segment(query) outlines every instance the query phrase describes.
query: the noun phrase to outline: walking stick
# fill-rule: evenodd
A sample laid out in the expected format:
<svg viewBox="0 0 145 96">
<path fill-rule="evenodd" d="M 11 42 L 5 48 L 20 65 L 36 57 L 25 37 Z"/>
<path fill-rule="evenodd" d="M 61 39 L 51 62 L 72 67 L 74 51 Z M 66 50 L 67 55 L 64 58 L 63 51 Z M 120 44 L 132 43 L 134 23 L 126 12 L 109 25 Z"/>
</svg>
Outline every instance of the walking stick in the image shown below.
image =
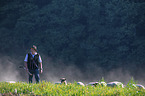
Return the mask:
<svg viewBox="0 0 145 96">
<path fill-rule="evenodd" d="M 26 70 L 26 67 L 25 67 L 21 65 L 20 64 L 19 68 L 24 68 L 22 69 Z M 26 72 L 30 75 L 33 75 L 28 71 Z"/>
</svg>

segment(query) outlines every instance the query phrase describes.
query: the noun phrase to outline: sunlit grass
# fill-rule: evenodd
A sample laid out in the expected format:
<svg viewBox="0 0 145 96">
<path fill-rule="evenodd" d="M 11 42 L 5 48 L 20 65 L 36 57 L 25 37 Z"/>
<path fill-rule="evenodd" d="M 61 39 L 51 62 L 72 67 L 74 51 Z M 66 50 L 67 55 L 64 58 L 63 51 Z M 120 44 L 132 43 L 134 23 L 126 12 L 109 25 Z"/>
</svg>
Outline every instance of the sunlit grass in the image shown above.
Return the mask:
<svg viewBox="0 0 145 96">
<path fill-rule="evenodd" d="M 83 86 L 77 85 L 77 83 L 76 82 L 72 84 L 64 85 L 57 85 L 50 82 L 48 82 L 42 81 L 41 83 L 37 84 L 30 84 L 21 82 L 13 83 L 1 82 L 0 85 L 0 92 L 2 96 L 2 94 L 6 94 L 23 95 L 21 96 L 28 95 L 36 95 L 59 96 L 97 96 L 95 95 L 104 96 L 139 96 L 137 95 L 143 96 L 145 94 L 145 90 L 144 89 L 140 89 L 133 87 L 129 84 L 127 84 L 127 86 L 123 88 L 121 87 L 108 87 L 102 86 L 100 85 L 95 87 L 91 86 Z"/>
</svg>

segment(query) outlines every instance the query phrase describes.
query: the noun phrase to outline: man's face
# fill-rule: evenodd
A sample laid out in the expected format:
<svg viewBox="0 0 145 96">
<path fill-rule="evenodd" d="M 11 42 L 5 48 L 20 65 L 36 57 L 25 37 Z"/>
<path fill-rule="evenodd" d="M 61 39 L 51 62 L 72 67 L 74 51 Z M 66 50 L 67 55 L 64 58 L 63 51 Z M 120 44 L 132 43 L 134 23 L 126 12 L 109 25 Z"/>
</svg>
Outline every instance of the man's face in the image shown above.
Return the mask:
<svg viewBox="0 0 145 96">
<path fill-rule="evenodd" d="M 31 52 L 34 53 L 35 53 L 35 50 L 32 48 L 31 47 Z"/>
</svg>

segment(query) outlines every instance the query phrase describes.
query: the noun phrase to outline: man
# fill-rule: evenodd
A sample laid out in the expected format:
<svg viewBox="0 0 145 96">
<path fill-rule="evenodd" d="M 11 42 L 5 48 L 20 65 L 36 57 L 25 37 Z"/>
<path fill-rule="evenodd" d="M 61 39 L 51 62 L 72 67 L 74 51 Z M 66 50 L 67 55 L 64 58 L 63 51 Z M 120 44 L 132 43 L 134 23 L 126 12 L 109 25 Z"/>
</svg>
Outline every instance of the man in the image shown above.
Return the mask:
<svg viewBox="0 0 145 96">
<path fill-rule="evenodd" d="M 24 64 L 26 68 L 26 71 L 32 73 L 30 74 L 29 75 L 29 83 L 32 83 L 33 75 L 35 75 L 36 83 L 39 83 L 40 79 L 39 72 L 39 66 L 40 68 L 40 73 L 44 72 L 43 71 L 42 64 L 41 56 L 37 53 L 37 48 L 34 44 L 33 46 L 30 50 L 32 51 L 30 53 L 26 54 L 26 56 L 24 60 Z"/>
</svg>

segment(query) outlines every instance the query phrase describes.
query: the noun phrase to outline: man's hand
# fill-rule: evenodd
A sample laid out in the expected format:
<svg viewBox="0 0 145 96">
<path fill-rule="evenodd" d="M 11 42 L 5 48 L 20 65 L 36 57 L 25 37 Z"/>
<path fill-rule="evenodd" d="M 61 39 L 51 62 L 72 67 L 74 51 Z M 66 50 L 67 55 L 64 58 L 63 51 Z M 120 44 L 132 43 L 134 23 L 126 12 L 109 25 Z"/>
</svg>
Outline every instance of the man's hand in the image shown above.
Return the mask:
<svg viewBox="0 0 145 96">
<path fill-rule="evenodd" d="M 30 75 L 32 75 L 29 71 L 27 67 L 26 69 L 26 72 Z"/>
<path fill-rule="evenodd" d="M 41 74 L 43 72 L 43 68 L 41 68 L 40 71 Z"/>
<path fill-rule="evenodd" d="M 29 75 L 31 75 L 31 74 L 28 69 L 27 66 L 27 62 L 24 62 L 24 64 L 25 68 L 24 68 Z"/>
</svg>

